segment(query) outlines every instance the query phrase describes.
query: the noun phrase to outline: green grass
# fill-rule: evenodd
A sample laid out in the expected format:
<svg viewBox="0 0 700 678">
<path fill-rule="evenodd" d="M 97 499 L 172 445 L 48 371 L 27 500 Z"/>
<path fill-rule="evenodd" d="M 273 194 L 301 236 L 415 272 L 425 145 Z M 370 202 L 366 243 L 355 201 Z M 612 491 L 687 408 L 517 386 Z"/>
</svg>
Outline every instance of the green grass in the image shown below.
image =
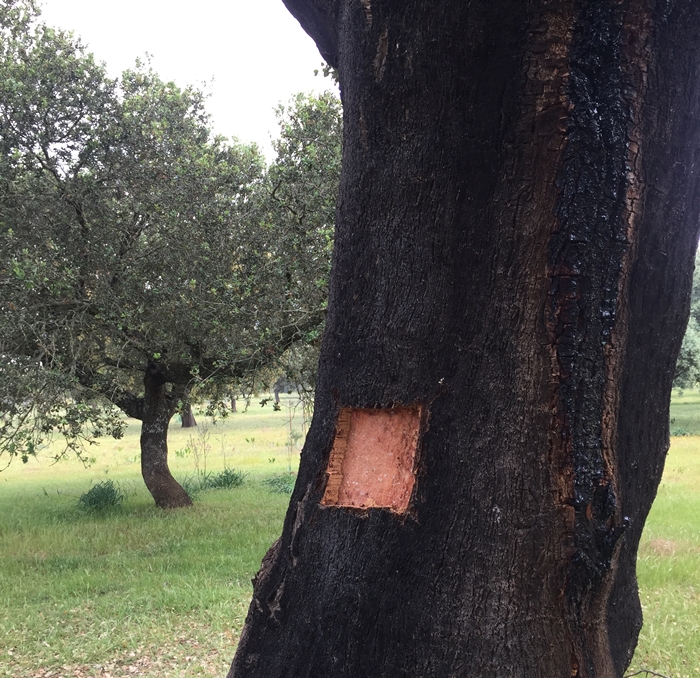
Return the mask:
<svg viewBox="0 0 700 678">
<path fill-rule="evenodd" d="M 674 436 L 662 483 L 645 528 L 638 560 L 638 577 L 644 613 L 644 624 L 631 669 L 648 668 L 674 678 L 696 678 L 700 676 L 700 436 L 700 391 L 686 390 L 682 393 L 674 391 L 671 404 L 670 429 Z"/>
<path fill-rule="evenodd" d="M 670 422 L 670 431 L 672 436 L 700 436 L 700 391 L 696 389 L 688 389 L 686 390 L 674 390 L 671 403 Z"/>
<path fill-rule="evenodd" d="M 171 465 L 176 477 L 205 480 L 228 469 L 247 474 L 241 487 L 200 491 L 191 510 L 161 511 L 155 507 L 140 478 L 138 459 L 138 424 L 134 421 L 121 441 L 106 440 L 89 452 L 96 459 L 88 470 L 72 459 L 51 465 L 49 448 L 25 465 L 15 463 L 0 475 L 0 675 L 22 678 L 146 677 L 153 678 L 226 675 L 253 591 L 250 583 L 269 544 L 278 536 L 289 497 L 283 485 L 298 466 L 298 446 L 289 451 L 289 408 L 277 412 L 254 405 L 205 431 L 201 414 L 197 431 L 182 429 L 173 421 L 169 438 Z M 674 437 L 663 480 L 642 540 L 638 570 L 645 621 L 631 671 L 646 668 L 674 678 L 700 678 L 700 437 Z M 92 488 L 110 479 L 125 497 L 122 504 L 103 512 L 81 510 L 77 500 Z M 687 392 L 672 403 L 672 414 L 689 430 L 700 433 L 700 394 Z M 206 460 L 185 449 L 208 444 Z M 298 411 L 292 432 L 301 432 L 301 417 Z"/>
<path fill-rule="evenodd" d="M 164 512 L 154 508 L 144 494 L 129 499 L 120 511 L 101 517 L 79 515 L 70 503 L 35 496 L 18 499 L 16 518 L 2 521 L 3 554 L 0 560 L 1 619 L 0 636 L 8 648 L 0 663 L 7 676 L 31 675 L 31 669 L 64 665 L 93 666 L 110 661 L 130 665 L 131 656 L 151 655 L 153 661 L 174 657 L 187 675 L 209 675 L 207 667 L 223 674 L 232 657 L 233 644 L 241 628 L 251 591 L 250 580 L 267 548 L 278 534 L 287 499 L 253 485 L 230 492 L 208 492 L 188 511 Z M 157 671 L 145 675 L 171 675 Z"/>
<path fill-rule="evenodd" d="M 15 678 L 70 676 L 224 676 L 230 664 L 252 592 L 251 581 L 267 548 L 279 534 L 289 495 L 273 493 L 264 480 L 297 470 L 299 443 L 289 450 L 289 417 L 292 413 L 284 400 L 281 413 L 255 405 L 206 430 L 201 414 L 197 430 L 179 428 L 174 419 L 169 436 L 171 466 L 175 476 L 194 479 L 202 485 L 231 483 L 234 487 L 199 491 L 193 508 L 174 512 L 157 509 L 140 479 L 138 456 L 139 422 L 131 423 L 122 441 L 106 440 L 89 451 L 96 459 L 87 470 L 72 458 L 51 465 L 52 448 L 25 465 L 15 463 L 0 475 L 0 675 Z M 80 497 L 111 480 L 126 498 L 108 511 L 84 511 L 79 504 Z M 201 449 L 196 468 L 193 452 L 179 456 L 175 452 L 193 443 Z M 300 409 L 292 422 L 294 433 L 302 428 Z M 246 472 L 242 486 L 232 476 Z M 206 456 L 201 451 L 203 443 L 209 446 Z"/>
<path fill-rule="evenodd" d="M 78 500 L 78 506 L 85 511 L 102 512 L 114 509 L 121 505 L 125 497 L 118 484 L 111 480 L 104 480 L 94 485 L 87 491 L 80 496 Z"/>
<path fill-rule="evenodd" d="M 700 674 L 700 437 L 673 438 L 662 482 L 645 528 L 638 559 L 638 577 L 644 613 L 644 624 L 632 667 L 637 670 L 647 668 L 674 678 L 697 678 Z"/>
</svg>

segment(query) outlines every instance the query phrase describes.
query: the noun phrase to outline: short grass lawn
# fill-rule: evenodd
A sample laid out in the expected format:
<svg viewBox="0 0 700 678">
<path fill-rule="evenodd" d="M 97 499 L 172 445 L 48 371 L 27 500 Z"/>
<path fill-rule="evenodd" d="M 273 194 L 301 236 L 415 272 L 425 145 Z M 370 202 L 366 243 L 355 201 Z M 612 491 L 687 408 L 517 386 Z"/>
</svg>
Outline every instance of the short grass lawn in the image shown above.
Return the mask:
<svg viewBox="0 0 700 678">
<path fill-rule="evenodd" d="M 239 411 L 214 425 L 199 413 L 196 429 L 182 429 L 174 418 L 168 435 L 172 473 L 189 488 L 198 488 L 198 480 L 231 467 L 247 474 L 241 487 L 198 492 L 192 509 L 165 512 L 156 508 L 139 475 L 139 422 L 130 421 L 123 440 L 105 439 L 87 451 L 93 461 L 88 469 L 71 457 L 53 464 L 50 457 L 60 448 L 47 449 L 24 465 L 16 461 L 0 474 L 0 675 L 15 678 L 104 677 L 224 676 L 228 670 L 251 596 L 251 581 L 265 552 L 280 533 L 289 494 L 273 491 L 293 479 L 305 430 L 301 409 L 291 397 L 283 398 L 281 412 L 253 401 L 247 411 Z M 120 507 L 106 512 L 86 512 L 78 507 L 78 499 L 94 485 L 110 479 L 126 498 Z M 269 480 L 282 480 L 271 487 Z"/>
<path fill-rule="evenodd" d="M 635 670 L 650 669 L 673 678 L 696 678 L 700 676 L 700 436 L 673 437 L 662 482 L 645 528 L 638 559 L 638 578 L 644 614 L 644 624 L 632 666 Z"/>
<path fill-rule="evenodd" d="M 163 512 L 155 507 L 139 476 L 138 422 L 131 422 L 123 440 L 104 440 L 87 453 L 94 461 L 85 469 L 73 458 L 51 464 L 51 456 L 57 448 L 48 449 L 27 464 L 15 463 L 0 474 L 0 676 L 19 678 L 89 678 L 225 676 L 244 621 L 252 589 L 251 581 L 267 548 L 279 534 L 289 495 L 275 490 L 293 478 L 306 427 L 299 407 L 286 397 L 279 412 L 256 404 L 214 425 L 199 413 L 197 429 L 181 429 L 174 419 L 169 436 L 171 466 L 175 476 L 195 491 L 199 480 L 230 467 L 248 474 L 241 488 L 199 491 L 193 509 Z M 700 436 L 700 393 L 687 391 L 681 396 L 674 394 L 671 429 L 677 428 L 662 483 L 641 544 L 638 572 L 645 622 L 630 673 L 646 669 L 674 678 L 700 678 Z M 77 506 L 80 496 L 104 480 L 111 480 L 126 498 L 121 506 L 105 512 L 87 512 Z"/>
<path fill-rule="evenodd" d="M 671 436 L 677 437 L 690 436 L 700 436 L 700 391 L 696 389 L 689 390 L 674 390 L 672 396 L 670 418 L 670 430 Z"/>
</svg>

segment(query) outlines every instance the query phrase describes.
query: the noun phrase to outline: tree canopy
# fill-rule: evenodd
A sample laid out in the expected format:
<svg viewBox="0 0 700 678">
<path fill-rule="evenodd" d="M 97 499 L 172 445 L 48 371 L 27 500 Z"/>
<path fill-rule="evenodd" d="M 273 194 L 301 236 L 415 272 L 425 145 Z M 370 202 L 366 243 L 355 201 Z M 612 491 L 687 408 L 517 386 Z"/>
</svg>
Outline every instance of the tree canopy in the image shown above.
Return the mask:
<svg viewBox="0 0 700 678">
<path fill-rule="evenodd" d="M 277 111 L 281 135 L 272 143 L 277 156 L 266 173 L 263 221 L 269 226 L 274 225 L 278 233 L 280 273 L 285 279 L 287 297 L 292 304 L 299 304 L 297 312 L 308 313 L 327 306 L 329 278 L 341 160 L 342 110 L 340 102 L 334 94 L 327 92 L 318 96 L 299 94 L 286 106 L 280 106 Z M 283 355 L 278 365 L 292 384 L 310 396 L 314 388 L 320 342 L 323 325 L 317 325 Z"/>
<path fill-rule="evenodd" d="M 30 2 L 4 2 L 0 27 L 0 164 L 0 400 L 1 406 L 0 451 L 27 457 L 53 432 L 63 433 L 72 449 L 80 450 L 80 440 L 107 432 L 119 436 L 124 423 L 112 406 L 139 420 L 148 417 L 149 379 L 159 382 L 159 401 L 168 403 L 166 420 L 197 384 L 239 379 L 273 363 L 294 344 L 314 341 L 323 323 L 335 194 L 336 182 L 325 180 L 326 164 L 337 148 L 324 145 L 337 130 L 339 106 L 331 97 L 301 97 L 280 114 L 283 127 L 276 160 L 268 172 L 258 148 L 211 135 L 203 93 L 162 81 L 145 62 L 112 80 L 74 35 L 44 25 Z"/>
<path fill-rule="evenodd" d="M 696 255 L 692 286 L 690 315 L 677 362 L 674 377 L 674 387 L 682 389 L 696 387 L 700 380 L 700 261 L 700 257 Z"/>
</svg>

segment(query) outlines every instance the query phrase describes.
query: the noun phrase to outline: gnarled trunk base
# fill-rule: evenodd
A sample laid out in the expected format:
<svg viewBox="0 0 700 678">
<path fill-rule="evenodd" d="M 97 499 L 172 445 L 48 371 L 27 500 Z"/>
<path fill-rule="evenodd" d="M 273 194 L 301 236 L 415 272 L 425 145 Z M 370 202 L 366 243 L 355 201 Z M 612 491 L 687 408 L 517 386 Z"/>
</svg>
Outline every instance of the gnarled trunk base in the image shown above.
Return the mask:
<svg viewBox="0 0 700 678">
<path fill-rule="evenodd" d="M 177 406 L 177 399 L 166 391 L 166 383 L 156 364 L 149 364 L 144 377 L 145 388 L 142 427 L 140 440 L 142 477 L 157 506 L 161 508 L 177 508 L 191 506 L 193 502 L 187 493 L 171 474 L 168 464 L 167 434 L 169 423 Z"/>
</svg>

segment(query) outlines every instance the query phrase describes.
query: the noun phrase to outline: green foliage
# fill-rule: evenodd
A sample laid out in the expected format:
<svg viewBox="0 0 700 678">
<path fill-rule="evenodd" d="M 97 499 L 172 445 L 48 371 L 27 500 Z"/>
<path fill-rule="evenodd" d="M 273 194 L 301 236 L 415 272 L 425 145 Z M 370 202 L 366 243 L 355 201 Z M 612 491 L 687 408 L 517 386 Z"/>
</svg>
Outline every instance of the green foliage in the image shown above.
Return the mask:
<svg viewBox="0 0 700 678">
<path fill-rule="evenodd" d="M 25 463 L 55 437 L 64 438 L 66 446 L 54 454 L 55 461 L 59 459 L 70 449 L 87 464 L 88 458 L 83 444 L 105 435 L 118 439 L 122 437 L 126 425 L 124 420 L 113 407 L 89 393 L 73 390 L 71 377 L 56 370 L 36 369 L 33 363 L 17 357 L 5 363 L 0 362 L 0 453 L 3 449 L 10 454 L 8 461 L 17 456 Z"/>
<path fill-rule="evenodd" d="M 342 107 L 337 97 L 330 91 L 317 96 L 298 94 L 286 107 L 280 106 L 277 111 L 280 127 L 280 138 L 273 144 L 277 155 L 266 176 L 268 191 L 266 222 L 280 226 L 280 245 L 291 255 L 280 259 L 280 273 L 285 281 L 285 295 L 296 308 L 326 308 L 331 256 L 333 244 L 336 203 L 339 187 L 342 152 Z M 320 341 L 324 325 L 320 323 L 303 334 L 303 340 L 294 344 L 282 357 L 279 363 L 283 375 L 296 389 L 309 407 L 313 398 Z"/>
<path fill-rule="evenodd" d="M 207 489 L 230 489 L 242 486 L 245 480 L 247 473 L 230 468 L 225 468 L 224 470 L 216 473 L 212 472 L 206 474 L 202 481 Z"/>
<path fill-rule="evenodd" d="M 95 484 L 86 492 L 81 495 L 78 500 L 78 507 L 87 511 L 100 512 L 110 510 L 120 506 L 123 502 L 125 498 L 119 487 L 111 480 L 107 480 Z"/>
<path fill-rule="evenodd" d="M 175 456 L 183 459 L 189 457 L 192 453 L 192 451 L 189 445 L 184 445 L 186 446 L 175 451 Z"/>
<path fill-rule="evenodd" d="M 230 394 L 233 384 L 259 380 L 258 373 L 288 357 L 306 383 L 312 383 L 325 306 L 340 158 L 340 104 L 334 96 L 297 97 L 289 108 L 280 110 L 282 136 L 276 147 L 278 157 L 267 172 L 257 147 L 211 136 L 202 92 L 163 81 L 142 61 L 114 80 L 73 35 L 44 25 L 30 0 L 0 0 L 0 453 L 28 458 L 55 433 L 63 435 L 74 450 L 102 434 L 122 435 L 123 424 L 114 406 L 139 419 L 147 361 L 155 361 L 174 398 L 188 399 L 193 388 L 218 403 L 220 393 Z"/>
<path fill-rule="evenodd" d="M 244 483 L 245 479 L 248 474 L 241 471 L 230 468 L 226 468 L 218 472 L 197 472 L 191 475 L 186 475 L 177 480 L 191 498 L 198 498 L 202 492 L 215 489 L 232 489 L 241 487 Z"/>
<path fill-rule="evenodd" d="M 197 499 L 203 490 L 205 489 L 202 484 L 201 479 L 201 474 L 188 474 L 182 477 L 178 478 L 178 482 L 185 491 L 193 500 Z"/>
<path fill-rule="evenodd" d="M 280 105 L 276 111 L 281 135 L 272 143 L 277 156 L 268 169 L 256 197 L 259 222 L 269 235 L 274 233 L 274 251 L 270 263 L 275 269 L 275 279 L 280 281 L 278 288 L 291 315 L 301 319 L 318 316 L 318 322 L 306 323 L 297 340 L 268 363 L 267 369 L 247 373 L 236 386 L 241 393 L 250 395 L 263 386 L 265 391 L 281 374 L 289 381 L 303 398 L 305 407 L 310 410 L 314 392 L 320 342 L 325 322 L 336 207 L 340 176 L 342 149 L 342 106 L 337 96 L 330 91 L 318 95 L 298 94 L 285 106 Z M 223 383 L 223 392 L 213 383 L 210 396 L 217 407 L 227 395 L 228 383 Z"/>
<path fill-rule="evenodd" d="M 700 256 L 696 255 L 694 276 L 691 297 L 691 312 L 676 365 L 674 377 L 674 388 L 692 388 L 700 384 Z"/>
<path fill-rule="evenodd" d="M 296 474 L 288 471 L 287 473 L 277 474 L 264 480 L 264 484 L 268 487 L 271 492 L 276 493 L 292 494 L 296 480 Z"/>
</svg>

